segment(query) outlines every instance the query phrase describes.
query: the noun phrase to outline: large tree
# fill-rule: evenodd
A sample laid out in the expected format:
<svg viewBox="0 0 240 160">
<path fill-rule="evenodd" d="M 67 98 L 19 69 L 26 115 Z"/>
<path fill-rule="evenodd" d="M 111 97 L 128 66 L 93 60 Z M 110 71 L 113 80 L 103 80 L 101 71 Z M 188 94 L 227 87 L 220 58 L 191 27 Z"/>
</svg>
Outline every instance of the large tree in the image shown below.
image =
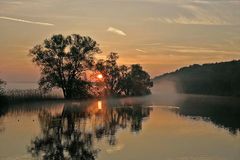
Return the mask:
<svg viewBox="0 0 240 160">
<path fill-rule="evenodd" d="M 41 71 L 41 78 L 39 82 L 40 88 L 41 88 L 47 91 L 55 87 L 61 88 L 63 92 L 65 98 L 82 97 L 87 96 L 90 84 L 86 79 L 85 72 L 93 67 L 95 60 L 94 55 L 100 52 L 97 42 L 89 37 L 82 36 L 75 34 L 65 37 L 60 34 L 58 35 L 53 35 L 50 39 L 46 39 L 43 44 L 37 45 L 32 49 L 30 50 L 30 54 L 32 57 L 32 61 L 40 67 Z"/>
</svg>

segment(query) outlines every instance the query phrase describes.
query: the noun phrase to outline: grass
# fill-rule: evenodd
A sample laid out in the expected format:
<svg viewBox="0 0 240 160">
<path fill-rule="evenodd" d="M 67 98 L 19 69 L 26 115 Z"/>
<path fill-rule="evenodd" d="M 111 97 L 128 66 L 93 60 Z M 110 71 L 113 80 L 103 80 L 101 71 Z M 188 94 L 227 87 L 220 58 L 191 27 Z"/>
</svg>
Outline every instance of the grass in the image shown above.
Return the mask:
<svg viewBox="0 0 240 160">
<path fill-rule="evenodd" d="M 0 96 L 0 102 L 3 103 L 13 104 L 27 102 L 35 102 L 39 101 L 54 100 L 62 100 L 63 98 L 60 94 L 54 93 L 45 93 L 41 91 L 36 89 L 21 90 L 13 89 L 15 90 L 10 90 L 6 91 L 4 95 Z"/>
</svg>

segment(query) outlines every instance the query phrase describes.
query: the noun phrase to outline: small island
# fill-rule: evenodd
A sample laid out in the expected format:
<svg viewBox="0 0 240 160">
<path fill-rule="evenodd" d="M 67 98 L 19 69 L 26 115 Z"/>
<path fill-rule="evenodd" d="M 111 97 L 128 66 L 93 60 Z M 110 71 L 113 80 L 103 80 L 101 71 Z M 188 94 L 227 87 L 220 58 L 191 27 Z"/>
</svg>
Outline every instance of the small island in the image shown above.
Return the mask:
<svg viewBox="0 0 240 160">
<path fill-rule="evenodd" d="M 39 90 L 29 93 L 23 93 L 28 95 L 23 95 L 24 98 L 29 100 L 41 97 L 50 98 L 43 96 L 53 89 L 61 89 L 64 99 L 77 99 L 101 97 L 111 97 L 134 96 L 141 96 L 151 94 L 151 90 L 150 89 L 153 85 L 149 74 L 144 70 L 140 64 L 133 64 L 129 66 L 123 65 L 119 65 L 117 61 L 119 57 L 118 53 L 112 52 L 108 55 L 106 59 L 97 59 L 96 55 L 102 53 L 98 43 L 90 37 L 73 34 L 66 37 L 60 34 L 54 35 L 51 38 L 45 39 L 43 43 L 35 46 L 29 51 L 29 55 L 32 59 L 32 62 L 40 68 L 41 74 L 39 82 Z M 1 80 L 0 83 L 0 90 L 3 98 L 4 92 L 3 86 L 7 83 Z M 10 95 L 10 99 L 7 93 L 6 99 L 14 100 L 22 98 L 18 97 L 11 98 L 11 93 Z"/>
</svg>

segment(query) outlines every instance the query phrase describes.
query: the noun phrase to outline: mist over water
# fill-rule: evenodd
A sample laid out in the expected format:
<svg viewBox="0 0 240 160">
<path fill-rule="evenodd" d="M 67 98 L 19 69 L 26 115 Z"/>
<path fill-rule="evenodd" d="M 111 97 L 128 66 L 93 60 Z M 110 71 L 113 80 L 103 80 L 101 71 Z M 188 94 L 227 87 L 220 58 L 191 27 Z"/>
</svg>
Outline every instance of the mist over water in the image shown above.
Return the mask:
<svg viewBox="0 0 240 160">
<path fill-rule="evenodd" d="M 97 159 L 101 160 L 112 159 L 129 159 L 133 160 L 158 159 L 166 160 L 171 159 L 177 160 L 182 159 L 197 159 L 217 160 L 222 159 L 235 160 L 239 158 L 240 144 L 239 120 L 240 114 L 240 99 L 233 98 L 210 96 L 190 95 L 167 93 L 159 91 L 152 95 L 141 97 L 132 97 L 113 99 L 114 98 L 84 101 L 49 102 L 20 104 L 18 105 L 1 107 L 0 112 L 0 159 L 40 159 L 53 156 L 54 157 L 77 158 L 85 156 L 89 159 Z"/>
<path fill-rule="evenodd" d="M 176 85 L 174 82 L 165 80 L 160 80 L 162 81 L 154 81 L 154 85 L 152 89 L 151 89 L 153 94 L 160 94 L 158 93 L 167 94 L 177 94 L 177 90 Z"/>
</svg>

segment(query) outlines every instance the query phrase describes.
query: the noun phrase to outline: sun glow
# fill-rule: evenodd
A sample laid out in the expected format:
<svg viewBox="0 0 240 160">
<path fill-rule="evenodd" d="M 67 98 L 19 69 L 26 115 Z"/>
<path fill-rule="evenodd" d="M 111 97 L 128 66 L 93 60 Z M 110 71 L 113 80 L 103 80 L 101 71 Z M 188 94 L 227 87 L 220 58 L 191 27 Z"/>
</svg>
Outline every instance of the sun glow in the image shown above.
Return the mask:
<svg viewBox="0 0 240 160">
<path fill-rule="evenodd" d="M 98 101 L 98 109 L 101 110 L 102 108 L 102 101 Z"/>
<path fill-rule="evenodd" d="M 102 74 L 98 74 L 97 77 L 98 79 L 102 79 L 103 77 L 103 75 Z"/>
</svg>

